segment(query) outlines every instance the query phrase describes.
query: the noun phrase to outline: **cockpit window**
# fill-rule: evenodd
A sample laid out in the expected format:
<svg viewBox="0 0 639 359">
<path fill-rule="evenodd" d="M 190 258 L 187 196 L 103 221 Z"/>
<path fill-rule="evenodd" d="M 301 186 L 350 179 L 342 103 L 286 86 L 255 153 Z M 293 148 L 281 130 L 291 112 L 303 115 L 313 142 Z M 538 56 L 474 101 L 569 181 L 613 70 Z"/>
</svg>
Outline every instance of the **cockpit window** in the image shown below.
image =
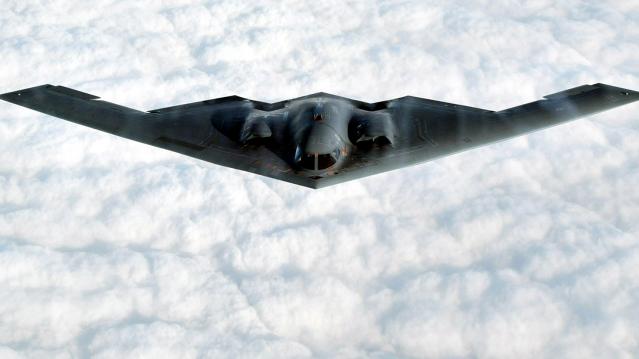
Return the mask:
<svg viewBox="0 0 639 359">
<path fill-rule="evenodd" d="M 312 170 L 315 170 L 315 158 L 316 154 L 312 153 L 303 153 L 298 163 L 301 167 Z"/>
<path fill-rule="evenodd" d="M 322 170 L 330 167 L 334 165 L 337 161 L 337 160 L 334 155 L 335 154 L 322 154 L 318 155 L 318 162 L 317 164 L 318 170 Z"/>
<path fill-rule="evenodd" d="M 295 162 L 299 166 L 308 170 L 317 171 L 324 170 L 335 165 L 339 159 L 343 151 L 339 148 L 335 149 L 332 153 L 320 154 L 312 152 L 303 153 L 301 148 L 297 147 L 295 150 Z"/>
<path fill-rule="evenodd" d="M 341 153 L 339 148 L 332 153 L 328 154 L 306 153 L 302 153 L 301 149 L 298 147 L 296 151 L 296 163 L 301 167 L 311 170 L 323 170 L 335 165 L 339 159 Z"/>
</svg>

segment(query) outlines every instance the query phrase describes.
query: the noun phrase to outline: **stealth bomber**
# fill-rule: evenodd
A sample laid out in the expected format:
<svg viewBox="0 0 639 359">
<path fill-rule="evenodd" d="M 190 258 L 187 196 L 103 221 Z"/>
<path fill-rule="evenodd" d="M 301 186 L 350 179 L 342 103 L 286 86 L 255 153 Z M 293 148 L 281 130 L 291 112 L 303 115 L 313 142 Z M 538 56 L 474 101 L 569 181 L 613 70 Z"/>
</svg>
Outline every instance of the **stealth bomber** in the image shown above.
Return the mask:
<svg viewBox="0 0 639 359">
<path fill-rule="evenodd" d="M 381 102 L 367 103 L 325 93 L 318 93 L 275 103 L 266 103 L 233 96 L 163 108 L 144 112 L 101 100 L 96 96 L 61 86 L 43 85 L 0 95 L 0 99 L 60 118 L 119 136 L 176 152 L 216 164 L 242 170 L 312 188 L 319 188 L 420 163 L 476 147 L 521 135 L 634 102 L 639 100 L 639 92 L 598 83 L 577 87 L 549 95 L 540 100 L 500 111 L 494 111 L 409 96 Z"/>
</svg>

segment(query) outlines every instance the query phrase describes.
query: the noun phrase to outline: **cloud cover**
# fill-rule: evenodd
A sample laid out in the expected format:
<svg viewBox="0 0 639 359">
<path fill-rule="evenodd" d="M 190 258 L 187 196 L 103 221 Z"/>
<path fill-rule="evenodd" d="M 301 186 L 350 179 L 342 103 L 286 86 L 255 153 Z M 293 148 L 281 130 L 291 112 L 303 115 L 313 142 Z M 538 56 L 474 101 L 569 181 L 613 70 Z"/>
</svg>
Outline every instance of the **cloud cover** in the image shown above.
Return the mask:
<svg viewBox="0 0 639 359">
<path fill-rule="evenodd" d="M 0 357 L 274 357 L 412 358 L 417 357 L 631 357 L 639 351 L 639 168 L 639 117 L 633 105 L 513 140 L 425 164 L 315 191 L 209 164 L 0 103 Z M 639 90 L 639 5 L 634 1 L 499 2 L 357 1 L 274 2 L 162 1 L 6 1 L 0 13 L 1 92 L 47 83 L 71 86 L 127 106 L 145 110 L 234 94 L 270 102 L 322 90 L 371 102 L 411 94 L 494 110 L 514 106 L 578 84 L 602 82 Z"/>
</svg>

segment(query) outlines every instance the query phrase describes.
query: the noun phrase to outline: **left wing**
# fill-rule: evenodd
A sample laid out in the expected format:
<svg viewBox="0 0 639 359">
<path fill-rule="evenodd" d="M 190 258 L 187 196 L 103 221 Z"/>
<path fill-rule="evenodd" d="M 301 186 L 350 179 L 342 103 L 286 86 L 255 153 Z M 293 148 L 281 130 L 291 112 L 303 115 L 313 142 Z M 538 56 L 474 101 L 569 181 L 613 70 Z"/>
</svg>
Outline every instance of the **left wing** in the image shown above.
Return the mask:
<svg viewBox="0 0 639 359">
<path fill-rule="evenodd" d="M 630 103 L 639 100 L 639 92 L 603 84 L 581 86 L 546 96 L 540 100 L 498 112 L 413 97 L 407 97 L 371 105 L 375 109 L 371 114 L 379 116 L 384 115 L 391 117 L 396 135 L 390 146 L 374 146 L 355 151 L 348 166 L 340 171 L 339 175 L 322 178 L 318 182 L 318 188 L 412 165 L 539 130 Z"/>
</svg>

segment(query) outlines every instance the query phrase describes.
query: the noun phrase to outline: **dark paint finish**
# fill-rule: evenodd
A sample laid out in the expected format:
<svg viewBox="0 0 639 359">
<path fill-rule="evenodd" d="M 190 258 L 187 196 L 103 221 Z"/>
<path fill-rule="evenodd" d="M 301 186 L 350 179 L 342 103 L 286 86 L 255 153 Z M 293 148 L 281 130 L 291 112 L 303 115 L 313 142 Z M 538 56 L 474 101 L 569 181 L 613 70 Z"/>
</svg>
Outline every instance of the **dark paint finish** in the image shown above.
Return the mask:
<svg viewBox="0 0 639 359">
<path fill-rule="evenodd" d="M 0 95 L 0 99 L 119 136 L 177 152 L 206 161 L 286 181 L 311 188 L 318 188 L 419 163 L 465 150 L 538 130 L 639 100 L 639 92 L 602 84 L 581 86 L 546 96 L 541 100 L 498 112 L 413 97 L 406 97 L 370 104 L 324 93 L 320 93 L 271 104 L 246 99 L 234 96 L 143 112 L 100 100 L 95 96 L 61 86 L 44 85 Z"/>
</svg>

